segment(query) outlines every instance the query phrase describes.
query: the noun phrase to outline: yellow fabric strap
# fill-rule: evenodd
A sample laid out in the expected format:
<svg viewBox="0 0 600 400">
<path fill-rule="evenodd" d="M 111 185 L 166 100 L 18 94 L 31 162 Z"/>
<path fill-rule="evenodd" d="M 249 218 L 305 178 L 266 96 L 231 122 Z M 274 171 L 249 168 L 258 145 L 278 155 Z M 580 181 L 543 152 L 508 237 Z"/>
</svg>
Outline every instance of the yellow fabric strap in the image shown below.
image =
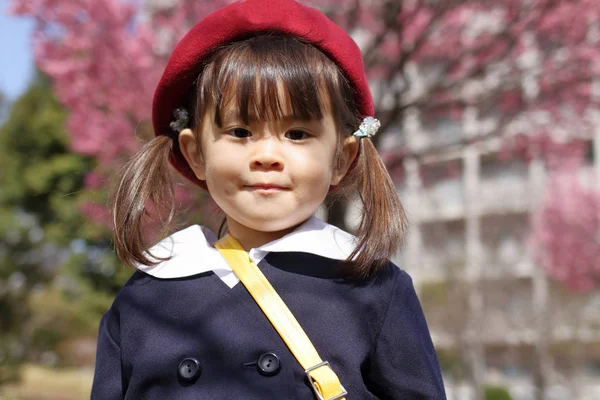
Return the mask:
<svg viewBox="0 0 600 400">
<path fill-rule="evenodd" d="M 266 278 L 237 240 L 230 235 L 226 235 L 214 244 L 252 296 L 275 328 L 299 363 L 305 371 L 323 362 L 308 337 L 291 312 Z M 338 378 L 329 365 L 325 364 L 309 372 L 317 395 L 321 399 L 345 399 L 341 395 L 344 391 Z"/>
</svg>

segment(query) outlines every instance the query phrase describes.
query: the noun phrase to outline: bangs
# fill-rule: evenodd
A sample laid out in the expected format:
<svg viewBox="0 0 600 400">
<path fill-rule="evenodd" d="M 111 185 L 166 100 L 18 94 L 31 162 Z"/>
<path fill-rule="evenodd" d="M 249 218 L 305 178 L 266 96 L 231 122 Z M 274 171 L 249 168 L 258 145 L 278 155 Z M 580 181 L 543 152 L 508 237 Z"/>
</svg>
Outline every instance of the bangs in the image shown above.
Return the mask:
<svg viewBox="0 0 600 400">
<path fill-rule="evenodd" d="M 197 82 L 196 127 L 204 115 L 210 106 L 214 106 L 214 122 L 221 128 L 226 112 L 228 118 L 240 120 L 247 125 L 254 121 L 264 121 L 288 118 L 299 120 L 321 120 L 326 111 L 331 113 L 338 128 L 345 127 L 356 113 L 353 100 L 353 91 L 336 64 L 318 49 L 294 37 L 277 34 L 266 34 L 230 44 L 218 50 L 206 65 Z"/>
</svg>

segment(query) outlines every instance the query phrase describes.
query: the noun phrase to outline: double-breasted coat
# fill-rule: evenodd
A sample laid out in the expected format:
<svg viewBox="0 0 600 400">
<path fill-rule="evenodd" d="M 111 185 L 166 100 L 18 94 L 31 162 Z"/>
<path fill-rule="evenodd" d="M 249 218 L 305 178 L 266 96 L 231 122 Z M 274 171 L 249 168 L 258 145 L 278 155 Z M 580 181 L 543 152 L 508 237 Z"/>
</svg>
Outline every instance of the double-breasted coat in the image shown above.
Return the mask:
<svg viewBox="0 0 600 400">
<path fill-rule="evenodd" d="M 174 234 L 150 250 L 154 256 L 172 255 L 171 259 L 152 268 L 140 267 L 120 291 L 100 323 L 95 374 L 91 400 L 142 399 L 195 399 L 284 399 L 311 400 L 315 398 L 303 370 L 260 309 L 221 256 L 210 244 L 216 239 L 207 229 L 195 225 Z M 328 361 L 348 393 L 347 399 L 445 399 L 442 377 L 425 319 L 409 276 L 391 263 L 371 279 L 358 283 L 339 278 L 335 272 L 335 264 L 352 250 L 352 236 L 313 217 L 294 232 L 249 253 L 302 326 L 323 360 Z"/>
</svg>

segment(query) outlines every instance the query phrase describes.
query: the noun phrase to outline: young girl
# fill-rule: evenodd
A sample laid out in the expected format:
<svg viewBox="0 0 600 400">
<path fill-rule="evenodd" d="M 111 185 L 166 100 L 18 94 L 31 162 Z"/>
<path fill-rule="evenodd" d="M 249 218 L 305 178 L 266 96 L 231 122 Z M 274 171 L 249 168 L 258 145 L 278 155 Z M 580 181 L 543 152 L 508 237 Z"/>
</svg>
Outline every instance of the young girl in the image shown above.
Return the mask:
<svg viewBox="0 0 600 400">
<path fill-rule="evenodd" d="M 114 198 L 116 253 L 127 264 L 137 269 L 101 321 L 92 399 L 324 399 L 310 368 L 303 367 L 244 285 L 215 245 L 218 239 L 208 229 L 195 225 L 175 233 L 148 250 L 141 241 L 146 203 L 170 206 L 172 193 L 166 164 L 168 159 L 178 171 L 207 191 L 225 214 L 230 237 L 236 239 L 285 303 L 326 365 L 338 377 L 342 392 L 327 399 L 445 399 L 442 378 L 426 323 L 409 275 L 388 261 L 405 236 L 406 218 L 393 184 L 370 139 L 378 127 L 360 53 L 352 39 L 321 13 L 290 0 L 246 0 L 227 6 L 197 23 L 175 48 L 156 91 L 153 106 L 153 123 L 157 136 L 127 164 Z M 355 237 L 312 216 L 327 197 L 354 193 L 363 201 L 363 215 Z"/>
</svg>

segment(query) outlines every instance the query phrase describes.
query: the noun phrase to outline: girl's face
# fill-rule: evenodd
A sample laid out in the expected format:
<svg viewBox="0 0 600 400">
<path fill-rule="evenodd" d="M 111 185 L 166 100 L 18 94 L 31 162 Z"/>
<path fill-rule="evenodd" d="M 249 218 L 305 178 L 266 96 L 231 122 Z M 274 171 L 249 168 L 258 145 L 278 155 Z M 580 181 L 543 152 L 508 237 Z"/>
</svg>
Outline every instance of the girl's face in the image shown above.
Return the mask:
<svg viewBox="0 0 600 400">
<path fill-rule="evenodd" d="M 252 236 L 245 242 L 253 242 L 251 247 L 255 247 L 287 233 L 310 217 L 323 202 L 332 185 L 339 184 L 357 154 L 358 144 L 352 135 L 342 142 L 341 150 L 337 158 L 338 135 L 332 115 L 326 109 L 322 119 L 303 121 L 290 118 L 272 121 L 257 121 L 251 117 L 249 125 L 245 125 L 232 110 L 224 109 L 221 128 L 209 117 L 204 117 L 200 129 L 201 149 L 197 149 L 196 140 L 192 131 L 188 129 L 181 132 L 179 138 L 181 150 L 197 177 L 206 181 L 210 194 L 217 204 L 227 215 L 229 230 L 246 247 L 243 236 Z M 214 115 L 214 109 L 208 109 L 205 115 Z M 271 233 L 265 237 L 262 241 L 260 234 Z"/>
</svg>

